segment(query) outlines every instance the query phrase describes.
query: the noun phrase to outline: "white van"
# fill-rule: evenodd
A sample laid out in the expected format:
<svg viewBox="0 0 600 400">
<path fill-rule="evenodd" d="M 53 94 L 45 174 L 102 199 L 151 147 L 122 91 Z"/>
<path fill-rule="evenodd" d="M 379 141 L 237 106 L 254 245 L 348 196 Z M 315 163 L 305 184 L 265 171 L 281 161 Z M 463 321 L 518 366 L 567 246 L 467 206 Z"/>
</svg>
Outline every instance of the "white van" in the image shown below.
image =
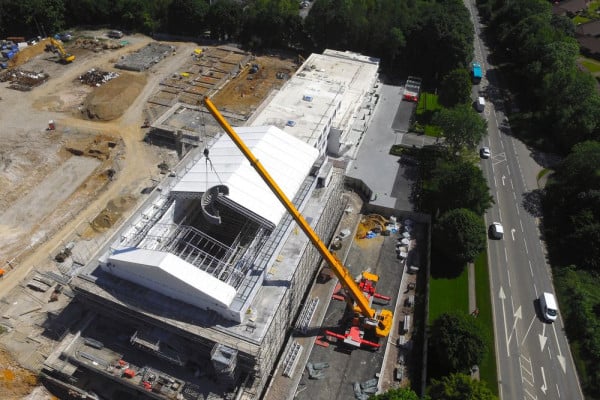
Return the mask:
<svg viewBox="0 0 600 400">
<path fill-rule="evenodd" d="M 478 97 L 476 104 L 476 108 L 478 112 L 483 112 L 485 108 L 485 101 L 484 97 L 480 97 L 482 96 Z"/>
<path fill-rule="evenodd" d="M 554 295 L 547 292 L 543 292 L 539 299 L 541 311 L 543 316 L 547 321 L 552 322 L 557 319 L 557 306 Z"/>
</svg>

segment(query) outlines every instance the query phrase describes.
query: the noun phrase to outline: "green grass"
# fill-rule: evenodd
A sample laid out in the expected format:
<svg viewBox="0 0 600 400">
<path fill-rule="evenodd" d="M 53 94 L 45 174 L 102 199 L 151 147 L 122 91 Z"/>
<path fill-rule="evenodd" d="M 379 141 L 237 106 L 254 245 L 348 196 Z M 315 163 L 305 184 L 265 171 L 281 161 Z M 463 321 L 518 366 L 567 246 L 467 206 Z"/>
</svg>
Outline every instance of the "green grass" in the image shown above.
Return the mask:
<svg viewBox="0 0 600 400">
<path fill-rule="evenodd" d="M 583 24 L 591 21 L 591 19 L 589 18 L 578 15 L 572 19 L 572 20 L 575 25 Z"/>
<path fill-rule="evenodd" d="M 589 58 L 583 58 L 583 57 L 579 59 L 579 63 L 588 70 L 592 74 L 600 72 L 600 62 Z"/>
<path fill-rule="evenodd" d="M 432 118 L 435 111 L 442 109 L 442 107 L 439 103 L 438 99 L 438 95 L 432 93 L 424 92 L 420 95 L 416 111 L 416 121 L 425 128 L 423 132 L 426 136 L 437 137 L 442 137 L 439 127 L 430 124 Z"/>
<path fill-rule="evenodd" d="M 487 263 L 487 252 L 482 252 L 475 261 L 476 300 L 477 306 L 479 310 L 478 318 L 483 328 L 487 330 L 487 333 L 490 339 L 489 342 L 488 354 L 479 367 L 480 367 L 480 379 L 486 382 L 495 395 L 498 396 L 498 383 L 494 339 L 493 318 L 489 279 L 489 269 Z"/>
<path fill-rule="evenodd" d="M 470 313 L 468 302 L 468 272 L 466 267 L 462 274 L 456 278 L 452 279 L 437 279 L 431 278 L 430 283 L 429 316 L 429 325 L 440 315 L 447 312 L 461 312 Z"/>
</svg>

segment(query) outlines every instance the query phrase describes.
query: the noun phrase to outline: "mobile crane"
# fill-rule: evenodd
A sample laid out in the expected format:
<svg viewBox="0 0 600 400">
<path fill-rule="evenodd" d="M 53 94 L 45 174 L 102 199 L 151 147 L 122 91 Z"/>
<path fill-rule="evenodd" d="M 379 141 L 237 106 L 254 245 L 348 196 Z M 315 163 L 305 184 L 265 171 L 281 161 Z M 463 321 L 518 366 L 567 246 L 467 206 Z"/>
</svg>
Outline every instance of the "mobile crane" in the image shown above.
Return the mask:
<svg viewBox="0 0 600 400">
<path fill-rule="evenodd" d="M 351 274 L 336 256 L 332 254 L 315 232 L 259 161 L 221 114 L 209 98 L 205 96 L 203 103 L 207 109 L 258 173 L 266 184 L 293 218 L 328 264 L 346 291 L 349 298 L 357 304 L 351 308 L 358 314 L 352 319 L 352 326 L 346 331 L 344 335 L 326 330 L 327 335 L 335 337 L 350 345 L 358 347 L 362 345 L 377 349 L 380 345 L 375 342 L 363 339 L 364 333 L 363 328 L 374 329 L 375 335 L 379 338 L 388 337 L 393 321 L 393 313 L 389 310 L 383 309 L 378 311 L 372 308 L 371 304 L 375 290 L 373 284 L 379 278 L 373 274 L 366 275 L 370 283 L 358 285 Z M 365 281 L 365 272 L 362 279 L 361 283 Z"/>
<path fill-rule="evenodd" d="M 46 45 L 45 51 L 51 51 L 58 54 L 60 58 L 61 62 L 65 64 L 73 62 L 75 60 L 75 56 L 70 54 L 66 52 L 61 42 L 49 36 L 50 44 Z"/>
</svg>

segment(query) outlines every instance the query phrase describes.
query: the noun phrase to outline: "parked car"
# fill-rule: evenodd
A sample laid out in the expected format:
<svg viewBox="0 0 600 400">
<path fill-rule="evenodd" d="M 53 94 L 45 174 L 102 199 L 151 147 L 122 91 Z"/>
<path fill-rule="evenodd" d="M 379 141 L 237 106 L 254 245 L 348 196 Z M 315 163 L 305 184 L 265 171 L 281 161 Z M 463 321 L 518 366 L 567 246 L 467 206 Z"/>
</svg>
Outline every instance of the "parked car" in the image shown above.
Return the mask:
<svg viewBox="0 0 600 400">
<path fill-rule="evenodd" d="M 124 36 L 123 32 L 122 32 L 118 30 L 112 30 L 106 33 L 109 38 L 119 39 L 123 37 Z"/>
<path fill-rule="evenodd" d="M 73 36 L 71 32 L 63 32 L 58 34 L 54 37 L 64 42 L 71 41 Z"/>
<path fill-rule="evenodd" d="M 480 150 L 480 156 L 482 159 L 486 159 L 490 158 L 491 154 L 489 147 L 482 147 Z"/>
</svg>

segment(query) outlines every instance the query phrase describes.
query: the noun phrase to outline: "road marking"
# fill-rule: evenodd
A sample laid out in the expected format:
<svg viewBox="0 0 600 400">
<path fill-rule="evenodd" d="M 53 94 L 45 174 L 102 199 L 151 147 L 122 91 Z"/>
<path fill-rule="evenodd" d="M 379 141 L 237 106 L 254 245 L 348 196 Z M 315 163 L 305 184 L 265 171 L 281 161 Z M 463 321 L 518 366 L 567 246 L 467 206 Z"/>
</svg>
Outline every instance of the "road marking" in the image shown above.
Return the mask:
<svg viewBox="0 0 600 400">
<path fill-rule="evenodd" d="M 517 215 L 521 216 L 520 215 L 520 212 L 519 207 L 517 202 L 515 202 L 516 212 L 517 210 Z M 515 199 L 516 201 L 516 198 Z"/>
<path fill-rule="evenodd" d="M 500 143 L 503 150 L 504 148 L 504 142 L 501 140 Z"/>
<path fill-rule="evenodd" d="M 529 259 L 529 267 L 532 278 L 533 276 L 533 271 L 531 262 Z"/>
<path fill-rule="evenodd" d="M 506 246 L 504 249 L 505 257 L 505 261 L 508 262 L 508 258 Z"/>
<path fill-rule="evenodd" d="M 493 177 L 494 179 L 494 185 L 496 188 L 497 184 L 497 181 L 495 176 Z"/>
<path fill-rule="evenodd" d="M 543 352 L 547 341 L 548 337 L 545 336 L 545 332 L 546 324 L 543 324 L 543 329 L 542 334 L 538 334 L 539 341 L 540 345 L 540 351 Z"/>
<path fill-rule="evenodd" d="M 523 240 L 525 247 L 526 252 L 528 255 L 528 249 L 527 244 L 525 238 Z"/>
<path fill-rule="evenodd" d="M 522 220 L 519 220 L 521 228 L 521 231 L 524 232 L 523 223 L 522 225 Z"/>
<path fill-rule="evenodd" d="M 516 192 L 513 191 L 513 197 L 516 201 L 517 196 L 516 198 Z"/>
<path fill-rule="evenodd" d="M 556 384 L 556 388 L 558 395 L 559 399 L 561 397 L 559 388 L 558 384 Z"/>
<path fill-rule="evenodd" d="M 540 367 L 542 375 L 543 384 L 540 388 L 544 394 L 545 395 L 547 391 L 546 379 L 544 369 L 543 367 Z"/>
<path fill-rule="evenodd" d="M 512 339 L 513 331 L 515 335 L 515 341 L 518 345 L 518 340 L 516 328 L 518 321 L 522 319 L 522 315 L 521 306 L 519 306 L 516 311 L 513 315 L 515 319 L 513 325 L 510 336 L 508 340 L 509 343 Z"/>
<path fill-rule="evenodd" d="M 504 175 L 502 175 L 502 183 L 504 187 L 505 185 L 505 180 L 506 176 Z"/>
<path fill-rule="evenodd" d="M 536 318 L 535 314 L 532 318 L 528 328 L 526 332 L 523 337 L 523 339 L 521 345 L 523 346 L 528 335 L 532 327 L 533 323 L 536 319 Z"/>
<path fill-rule="evenodd" d="M 503 290 L 503 288 L 501 285 L 499 292 L 499 297 L 501 301 L 502 305 L 502 311 L 503 317 L 504 327 L 506 342 L 507 357 L 510 357 L 509 345 L 507 328 L 506 317 L 505 306 L 504 301 L 506 298 L 506 296 Z"/>
<path fill-rule="evenodd" d="M 507 269 L 507 273 L 508 283 L 509 287 L 512 287 L 511 284 L 510 274 Z"/>
<path fill-rule="evenodd" d="M 510 180 L 510 182 L 512 190 L 514 190 L 514 185 L 512 180 Z"/>
<path fill-rule="evenodd" d="M 499 218 L 500 218 L 499 222 L 502 222 L 502 213 L 500 208 L 498 208 Z"/>
<path fill-rule="evenodd" d="M 556 341 L 557 351 L 558 349 L 558 355 L 557 357 L 563 371 L 566 375 L 566 362 L 565 358 L 562 354 L 562 353 L 558 340 L 555 324 L 552 324 L 553 329 Z"/>
<path fill-rule="evenodd" d="M 512 240 L 515 241 L 515 235 L 516 229 L 512 228 L 511 231 Z"/>
</svg>

